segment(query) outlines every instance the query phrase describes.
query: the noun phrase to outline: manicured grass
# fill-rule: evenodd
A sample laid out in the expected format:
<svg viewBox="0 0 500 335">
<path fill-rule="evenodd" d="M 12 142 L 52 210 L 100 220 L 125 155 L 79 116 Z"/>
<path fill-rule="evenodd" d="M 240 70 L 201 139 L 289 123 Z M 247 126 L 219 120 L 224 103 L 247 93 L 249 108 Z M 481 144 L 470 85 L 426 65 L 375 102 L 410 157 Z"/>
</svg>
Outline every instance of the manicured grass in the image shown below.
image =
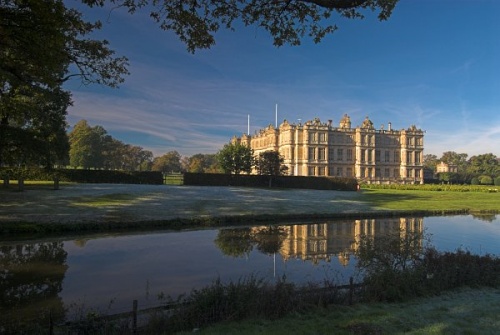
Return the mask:
<svg viewBox="0 0 500 335">
<path fill-rule="evenodd" d="M 126 205 L 133 202 L 138 197 L 131 194 L 123 194 L 116 193 L 112 194 L 108 194 L 99 196 L 91 197 L 80 197 L 71 202 L 71 205 L 77 206 L 94 207 L 117 206 L 122 205 Z"/>
<path fill-rule="evenodd" d="M 378 189 L 363 189 L 360 200 L 368 203 L 377 208 L 391 210 L 413 211 L 414 210 L 428 210 L 432 211 L 439 210 L 458 210 L 481 211 L 500 211 L 500 192 L 466 192 L 444 191 L 412 190 Z"/>
<path fill-rule="evenodd" d="M 439 296 L 414 300 L 402 303 L 393 303 L 360 304 L 349 307 L 333 305 L 322 309 L 315 309 L 303 314 L 292 315 L 276 320 L 255 319 L 229 323 L 217 324 L 206 329 L 199 329 L 200 334 L 274 334 L 278 335 L 301 334 L 427 334 L 433 335 L 450 334 L 498 334 L 500 327 L 500 289 L 468 289 L 452 292 L 446 292 Z"/>
</svg>

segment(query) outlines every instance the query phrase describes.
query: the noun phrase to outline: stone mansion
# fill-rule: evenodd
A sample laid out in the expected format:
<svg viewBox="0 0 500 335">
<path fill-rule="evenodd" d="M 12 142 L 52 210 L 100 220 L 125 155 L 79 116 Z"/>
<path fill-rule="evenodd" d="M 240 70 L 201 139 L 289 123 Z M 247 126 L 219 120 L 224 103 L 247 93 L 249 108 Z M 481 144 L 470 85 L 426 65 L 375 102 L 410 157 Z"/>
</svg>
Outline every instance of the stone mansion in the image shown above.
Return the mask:
<svg viewBox="0 0 500 335">
<path fill-rule="evenodd" d="M 288 174 L 298 176 L 323 176 L 356 177 L 360 182 L 373 183 L 404 183 L 408 184 L 423 183 L 423 144 L 424 132 L 413 125 L 407 129 L 393 130 L 390 122 L 386 128 L 375 129 L 371 120 L 367 116 L 360 126 L 352 128 L 350 117 L 346 114 L 341 119 L 338 127 L 333 126 L 331 119 L 326 123 L 321 122 L 319 118 L 303 123 L 294 124 L 285 120 L 277 129 L 271 125 L 257 132 L 253 135 L 245 134 L 240 138 L 234 137 L 230 142 L 243 144 L 253 149 L 255 157 L 263 152 L 271 150 L 279 152 L 284 158 L 284 163 L 288 168 Z"/>
</svg>

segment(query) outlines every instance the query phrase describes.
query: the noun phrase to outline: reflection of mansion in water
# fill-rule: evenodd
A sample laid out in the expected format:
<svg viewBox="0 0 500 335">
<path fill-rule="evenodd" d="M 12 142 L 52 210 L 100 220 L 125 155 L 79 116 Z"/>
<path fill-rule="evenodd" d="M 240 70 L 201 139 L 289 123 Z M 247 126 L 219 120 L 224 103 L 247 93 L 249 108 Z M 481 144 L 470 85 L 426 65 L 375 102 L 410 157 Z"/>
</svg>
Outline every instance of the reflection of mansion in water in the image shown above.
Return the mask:
<svg viewBox="0 0 500 335">
<path fill-rule="evenodd" d="M 284 163 L 288 168 L 288 174 L 298 176 L 323 176 L 354 177 L 361 181 L 369 183 L 423 183 L 423 142 L 424 132 L 413 125 L 407 129 L 393 130 L 390 122 L 385 130 L 383 124 L 379 129 L 375 129 L 372 122 L 366 117 L 361 126 L 352 129 L 349 115 L 344 115 L 340 122 L 338 127 L 334 127 L 331 120 L 324 124 L 318 118 L 304 123 L 290 123 L 286 120 L 278 127 L 270 126 L 257 132 L 253 135 L 245 134 L 239 138 L 234 137 L 231 141 L 246 145 L 253 149 L 256 156 L 265 151 L 278 151 L 284 158 Z"/>
<path fill-rule="evenodd" d="M 376 239 L 389 233 L 393 233 L 398 230 L 402 234 L 419 233 L 423 233 L 423 218 L 411 218 L 395 218 L 373 219 L 349 220 L 327 223 L 296 225 L 284 227 L 287 235 L 279 252 L 282 256 L 284 260 L 295 258 L 310 261 L 316 264 L 321 260 L 329 262 L 332 257 L 338 257 L 340 263 L 344 265 L 348 264 L 350 257 L 356 250 L 357 243 L 362 235 Z"/>
</svg>

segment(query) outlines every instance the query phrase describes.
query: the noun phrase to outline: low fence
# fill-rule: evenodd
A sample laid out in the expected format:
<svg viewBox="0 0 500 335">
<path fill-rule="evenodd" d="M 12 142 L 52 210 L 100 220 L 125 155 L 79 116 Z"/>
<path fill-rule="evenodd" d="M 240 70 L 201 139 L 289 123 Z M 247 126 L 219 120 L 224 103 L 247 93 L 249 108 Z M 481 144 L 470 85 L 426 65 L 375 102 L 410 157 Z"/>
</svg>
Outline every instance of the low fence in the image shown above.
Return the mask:
<svg viewBox="0 0 500 335">
<path fill-rule="evenodd" d="M 48 330 L 50 335 L 61 333 L 72 333 L 77 332 L 85 333 L 95 328 L 102 329 L 112 325 L 112 328 L 116 329 L 118 324 L 125 328 L 127 333 L 137 334 L 149 321 L 152 316 L 160 314 L 162 316 L 167 318 L 175 313 L 176 310 L 181 307 L 180 303 L 163 304 L 158 306 L 154 306 L 141 309 L 136 299 L 132 301 L 132 310 L 115 314 L 95 316 L 81 320 L 66 322 L 62 324 L 57 324 L 50 319 Z M 344 303 L 351 305 L 354 303 L 356 290 L 362 288 L 364 284 L 355 284 L 351 276 L 347 285 L 333 285 L 329 287 L 324 287 L 312 289 L 300 289 L 297 293 L 304 295 L 326 295 L 332 292 L 346 291 L 345 295 L 346 299 Z M 168 329 L 161 328 L 162 332 L 168 333 Z"/>
</svg>

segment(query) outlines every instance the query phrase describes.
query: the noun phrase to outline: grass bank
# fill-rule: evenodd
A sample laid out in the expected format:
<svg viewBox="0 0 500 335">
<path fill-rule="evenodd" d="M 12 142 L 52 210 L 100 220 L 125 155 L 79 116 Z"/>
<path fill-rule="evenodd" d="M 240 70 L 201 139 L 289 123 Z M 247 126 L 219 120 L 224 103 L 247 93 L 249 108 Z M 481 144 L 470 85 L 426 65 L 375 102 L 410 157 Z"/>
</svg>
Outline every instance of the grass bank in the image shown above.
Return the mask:
<svg viewBox="0 0 500 335">
<path fill-rule="evenodd" d="M 437 191 L 424 189 L 422 190 L 416 189 L 408 190 L 388 189 L 380 188 L 378 189 L 366 189 L 362 190 L 362 200 L 375 208 L 397 211 L 454 211 L 487 212 L 487 211 L 500 212 L 500 192 L 468 192 L 449 190 Z"/>
<path fill-rule="evenodd" d="M 488 192 L 487 188 L 454 189 L 432 188 L 426 185 L 409 189 L 363 188 L 360 192 L 349 192 L 287 189 L 266 189 L 223 187 L 192 187 L 188 186 L 100 184 L 61 184 L 59 190 L 54 190 L 50 182 L 34 183 L 26 182 L 24 193 L 16 190 L 15 184 L 7 189 L 0 187 L 0 235 L 30 234 L 34 235 L 128 231 L 142 231 L 160 229 L 189 229 L 258 224 L 274 224 L 346 218 L 356 219 L 406 215 L 423 216 L 480 213 L 500 213 L 500 192 Z"/>
<path fill-rule="evenodd" d="M 421 298 L 401 303 L 370 303 L 347 306 L 332 305 L 325 308 L 318 308 L 302 314 L 295 314 L 276 320 L 257 319 L 223 323 L 212 326 L 205 329 L 200 329 L 199 333 L 208 335 L 223 334 L 273 334 L 277 335 L 302 334 L 336 334 L 340 335 L 365 334 L 428 334 L 432 335 L 453 334 L 475 334 L 479 335 L 498 334 L 500 327 L 500 289 L 484 288 L 482 289 L 463 289 L 456 291 L 445 292 L 438 296 L 427 298 Z"/>
</svg>

